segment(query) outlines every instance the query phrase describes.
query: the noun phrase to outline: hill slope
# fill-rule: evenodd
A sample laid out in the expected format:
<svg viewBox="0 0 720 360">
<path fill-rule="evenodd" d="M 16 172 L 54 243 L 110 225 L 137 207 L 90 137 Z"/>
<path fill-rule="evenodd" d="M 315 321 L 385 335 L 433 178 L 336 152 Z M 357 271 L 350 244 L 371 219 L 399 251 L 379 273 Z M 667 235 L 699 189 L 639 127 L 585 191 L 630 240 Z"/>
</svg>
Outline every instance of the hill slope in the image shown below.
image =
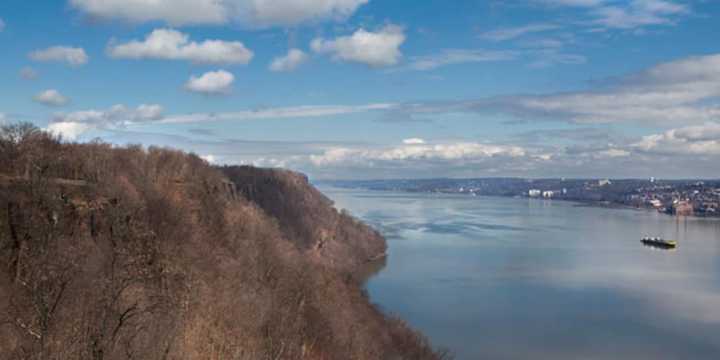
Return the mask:
<svg viewBox="0 0 720 360">
<path fill-rule="evenodd" d="M 102 143 L 78 144 L 63 143 L 29 126 L 13 126 L 0 131 L 0 356 L 9 359 L 438 359 L 443 355 L 433 352 L 425 339 L 396 319 L 387 318 L 370 304 L 357 275 L 365 263 L 384 254 L 385 241 L 373 230 L 344 213 L 337 212 L 330 201 L 309 185 L 303 176 L 292 172 L 241 167 L 214 168 L 196 156 L 165 149 L 132 147 L 118 148 Z"/>
</svg>

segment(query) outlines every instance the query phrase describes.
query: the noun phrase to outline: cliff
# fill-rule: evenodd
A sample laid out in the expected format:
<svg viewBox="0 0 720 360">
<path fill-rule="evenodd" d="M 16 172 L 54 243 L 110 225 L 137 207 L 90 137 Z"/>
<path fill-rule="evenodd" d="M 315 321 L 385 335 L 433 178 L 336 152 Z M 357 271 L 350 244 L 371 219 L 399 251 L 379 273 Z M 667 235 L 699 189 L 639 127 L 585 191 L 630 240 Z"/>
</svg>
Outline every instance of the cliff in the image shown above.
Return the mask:
<svg viewBox="0 0 720 360">
<path fill-rule="evenodd" d="M 260 169 L 247 166 L 243 167 L 226 167 L 222 169 L 228 178 L 235 183 L 240 194 L 260 207 L 266 213 L 278 221 L 279 228 L 286 239 L 290 240 L 301 251 L 314 261 L 344 272 L 354 273 L 360 267 L 385 255 L 386 247 L 385 241 L 379 233 L 344 212 L 338 212 L 333 206 L 333 202 L 308 183 L 308 179 L 304 175 L 285 170 Z"/>
<path fill-rule="evenodd" d="M 214 168 L 195 155 L 167 149 L 112 146 L 98 142 L 86 144 L 63 143 L 29 126 L 4 127 L 0 134 L 0 358 L 7 359 L 436 359 L 445 356 L 432 350 L 425 338 L 397 319 L 388 318 L 372 306 L 357 275 L 365 263 L 384 254 L 386 244 L 379 233 L 332 207 L 332 202 L 310 186 L 304 176 L 292 172 L 241 167 Z"/>
</svg>

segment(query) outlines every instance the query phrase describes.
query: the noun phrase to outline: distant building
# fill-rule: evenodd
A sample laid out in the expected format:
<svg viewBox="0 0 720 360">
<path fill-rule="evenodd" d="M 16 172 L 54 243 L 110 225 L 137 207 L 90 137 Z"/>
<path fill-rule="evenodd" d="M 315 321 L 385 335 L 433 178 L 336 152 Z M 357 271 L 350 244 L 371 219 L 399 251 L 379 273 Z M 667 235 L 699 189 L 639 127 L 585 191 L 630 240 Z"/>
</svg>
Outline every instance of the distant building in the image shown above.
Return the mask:
<svg viewBox="0 0 720 360">
<path fill-rule="evenodd" d="M 598 186 L 602 187 L 607 185 L 611 185 L 613 183 L 608 179 L 603 179 L 598 181 Z"/>
<path fill-rule="evenodd" d="M 676 201 L 673 205 L 673 212 L 677 215 L 693 215 L 694 211 L 693 206 L 689 201 L 683 200 L 681 201 Z"/>
<path fill-rule="evenodd" d="M 541 196 L 542 192 L 541 190 L 535 189 L 531 189 L 528 191 L 528 195 L 531 197 L 537 197 Z"/>
<path fill-rule="evenodd" d="M 543 197 L 546 198 L 550 198 L 554 197 L 555 193 L 554 191 L 544 191 L 542 194 Z"/>
<path fill-rule="evenodd" d="M 663 202 L 658 199 L 653 199 L 648 202 L 655 208 L 659 208 L 663 207 Z"/>
</svg>

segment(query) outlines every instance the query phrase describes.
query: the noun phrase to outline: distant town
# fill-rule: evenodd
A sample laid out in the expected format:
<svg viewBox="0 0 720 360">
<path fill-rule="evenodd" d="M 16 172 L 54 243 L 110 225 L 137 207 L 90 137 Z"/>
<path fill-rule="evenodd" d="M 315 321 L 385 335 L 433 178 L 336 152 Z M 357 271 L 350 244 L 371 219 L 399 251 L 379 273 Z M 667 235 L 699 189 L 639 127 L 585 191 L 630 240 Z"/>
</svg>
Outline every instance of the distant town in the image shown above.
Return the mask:
<svg viewBox="0 0 720 360">
<path fill-rule="evenodd" d="M 534 179 L 509 178 L 479 178 L 475 179 L 437 179 L 391 180 L 335 181 L 329 183 L 329 185 L 346 188 L 359 188 L 374 190 L 460 194 L 466 194 L 470 196 L 505 196 L 574 201 L 596 205 L 655 209 L 660 212 L 675 215 L 720 216 L 720 180 L 661 180 L 653 178 L 647 179 Z"/>
</svg>

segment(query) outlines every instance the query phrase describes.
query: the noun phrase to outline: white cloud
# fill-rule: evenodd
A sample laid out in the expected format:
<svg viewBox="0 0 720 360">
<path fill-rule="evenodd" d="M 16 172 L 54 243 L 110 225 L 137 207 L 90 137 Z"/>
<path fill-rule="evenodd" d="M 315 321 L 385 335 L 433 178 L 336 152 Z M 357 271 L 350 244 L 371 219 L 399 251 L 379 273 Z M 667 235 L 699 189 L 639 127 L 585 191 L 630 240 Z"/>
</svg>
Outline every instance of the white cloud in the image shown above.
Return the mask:
<svg viewBox="0 0 720 360">
<path fill-rule="evenodd" d="M 442 161 L 475 160 L 497 157 L 523 157 L 529 154 L 522 147 L 516 146 L 497 145 L 472 142 L 457 142 L 459 143 L 437 144 L 432 145 L 426 144 L 405 144 L 395 147 L 379 149 L 364 149 L 337 147 L 329 149 L 319 155 L 310 155 L 310 161 L 314 166 L 332 166 L 352 164 L 368 164 L 374 162 L 382 162 L 433 161 L 437 160 Z"/>
<path fill-rule="evenodd" d="M 675 24 L 679 16 L 690 14 L 691 10 L 689 5 L 673 0 L 630 0 L 624 1 L 602 0 L 536 0 L 547 4 L 557 6 L 568 6 L 587 9 L 586 15 L 592 19 L 584 23 L 600 27 L 600 29 L 638 29 L 646 26 L 661 25 L 671 25 Z"/>
<path fill-rule="evenodd" d="M 398 106 L 397 104 L 376 103 L 374 104 L 348 106 L 342 105 L 311 105 L 291 107 L 281 107 L 220 113 L 198 113 L 183 115 L 168 116 L 161 121 L 164 123 L 193 123 L 211 121 L 247 121 L 252 120 L 275 119 L 305 118 L 312 117 L 324 117 L 375 111 L 382 111 L 392 109 Z"/>
<path fill-rule="evenodd" d="M 560 28 L 558 25 L 546 23 L 538 23 L 536 24 L 529 24 L 524 26 L 503 28 L 490 31 L 480 34 L 481 38 L 494 41 L 503 41 L 517 38 L 527 34 L 543 32 Z"/>
<path fill-rule="evenodd" d="M 551 115 L 564 115 L 577 122 L 603 122 L 636 121 L 654 123 L 686 123 L 691 122 L 700 123 L 720 118 L 720 108 L 708 102 L 720 99 L 720 54 L 699 57 L 693 57 L 658 65 L 638 74 L 625 77 L 609 88 L 593 91 L 569 93 L 545 96 L 518 98 L 516 102 L 521 108 Z"/>
<path fill-rule="evenodd" d="M 330 20 L 341 20 L 350 16 L 362 5 L 366 4 L 370 0 L 151 0 L 71 0 L 71 4 L 77 8 L 91 15 L 106 18 L 117 18 L 134 22 L 141 22 L 161 20 L 174 25 L 203 24 L 223 24 L 234 20 L 247 27 L 292 26 L 311 21 Z"/>
<path fill-rule="evenodd" d="M 140 59 L 186 60 L 194 63 L 215 64 L 246 64 L 250 62 L 254 55 L 252 51 L 246 48 L 242 42 L 235 41 L 207 40 L 199 43 L 189 40 L 189 35 L 180 32 L 172 29 L 156 29 L 141 41 L 134 40 L 123 44 L 109 44 L 107 52 L 112 58 Z"/>
<path fill-rule="evenodd" d="M 188 91 L 200 93 L 208 95 L 215 95 L 228 94 L 231 90 L 232 85 L 235 79 L 234 75 L 224 70 L 220 70 L 212 72 L 208 72 L 198 77 L 192 75 L 185 85 L 185 87 Z"/>
<path fill-rule="evenodd" d="M 234 15 L 241 23 L 257 27 L 280 26 L 291 26 L 310 21 L 316 21 L 328 19 L 343 20 L 351 15 L 361 6 L 369 2 L 369 0 L 225 0 L 235 8 Z"/>
<path fill-rule="evenodd" d="M 71 122 L 106 125 L 126 125 L 162 119 L 163 108 L 159 105 L 149 105 L 143 104 L 134 109 L 129 108 L 121 104 L 117 104 L 106 110 L 89 110 L 73 112 L 66 114 L 56 114 L 52 122 Z"/>
<path fill-rule="evenodd" d="M 669 130 L 661 134 L 656 134 L 645 136 L 639 141 L 630 146 L 636 150 L 651 153 L 673 155 L 712 155 L 716 156 L 720 155 L 720 123 L 716 122 L 712 122 L 701 125 L 692 126 Z"/>
<path fill-rule="evenodd" d="M 143 104 L 134 109 L 118 104 L 106 110 L 89 110 L 66 113 L 56 113 L 48 126 L 49 131 L 62 135 L 67 138 L 71 139 L 75 139 L 83 133 L 94 129 L 113 128 L 121 128 L 129 125 L 160 120 L 163 118 L 163 108 L 159 105 L 151 105 Z"/>
<path fill-rule="evenodd" d="M 331 55 L 335 60 L 362 63 L 374 67 L 378 67 L 389 66 L 397 64 L 402 56 L 400 49 L 406 38 L 404 31 L 401 27 L 394 25 L 388 25 L 376 32 L 371 32 L 361 28 L 349 36 L 342 36 L 332 40 L 326 40 L 322 38 L 317 38 L 312 41 L 311 48 L 318 53 Z"/>
<path fill-rule="evenodd" d="M 221 24 L 227 21 L 227 9 L 222 1 L 212 0 L 93 0 L 69 0 L 73 6 L 91 15 L 104 18 L 118 18 L 134 22 L 144 22 L 158 20 L 165 21 L 173 25 L 189 24 Z"/>
<path fill-rule="evenodd" d="M 483 49 L 447 49 L 438 54 L 413 57 L 409 59 L 409 64 L 404 68 L 419 71 L 431 70 L 439 67 L 456 64 L 468 63 L 487 62 L 506 61 L 515 59 L 519 53 L 512 51 L 482 50 Z"/>
<path fill-rule="evenodd" d="M 663 25 L 672 24 L 673 20 L 669 15 L 685 14 L 688 10 L 685 6 L 665 1 L 655 0 L 636 0 L 631 2 L 629 7 L 611 6 L 601 7 L 594 10 L 593 13 L 597 18 L 594 23 L 608 28 L 627 29 L 631 29 L 649 25 Z"/>
<path fill-rule="evenodd" d="M 575 54 L 571 54 L 562 52 L 557 42 L 549 41 L 536 42 L 535 46 L 547 46 L 547 47 L 516 50 L 494 50 L 472 49 L 446 49 L 437 54 L 410 57 L 406 65 L 388 70 L 389 71 L 404 71 L 408 70 L 421 71 L 426 71 L 446 66 L 459 64 L 510 61 L 521 59 L 530 59 L 531 61 L 528 66 L 537 68 L 551 66 L 557 64 L 584 64 L 587 60 L 585 56 Z"/>
<path fill-rule="evenodd" d="M 409 138 L 403 140 L 403 144 L 408 145 L 419 145 L 424 144 L 426 143 L 424 139 L 420 138 Z"/>
<path fill-rule="evenodd" d="M 33 97 L 33 100 L 41 104 L 49 106 L 62 106 L 67 104 L 70 100 L 58 91 L 54 89 L 49 89 L 44 91 L 43 91 Z"/>
<path fill-rule="evenodd" d="M 620 123 L 624 122 L 668 126 L 699 124 L 720 120 L 720 54 L 687 58 L 657 65 L 641 72 L 607 81 L 604 85 L 590 90 L 537 95 L 500 96 L 469 101 L 415 103 L 400 105 L 396 110 L 408 114 L 417 114 L 479 112 L 499 112 L 521 119 L 566 121 L 574 123 Z"/>
<path fill-rule="evenodd" d="M 58 123 L 50 123 L 45 130 L 55 135 L 57 135 L 69 140 L 74 140 L 84 133 L 95 128 L 91 124 L 71 122 L 60 122 Z"/>
<path fill-rule="evenodd" d="M 287 55 L 280 57 L 275 58 L 270 65 L 269 67 L 270 71 L 281 72 L 293 71 L 302 64 L 307 61 L 308 56 L 301 50 L 293 48 L 288 51 Z"/>
<path fill-rule="evenodd" d="M 663 0 L 634 0 L 631 5 L 635 8 L 646 12 L 660 14 L 673 14 L 686 13 L 690 11 L 686 5 L 677 3 L 673 1 Z"/>
<path fill-rule="evenodd" d="M 29 54 L 29 58 L 34 61 L 47 62 L 53 61 L 58 62 L 64 62 L 71 66 L 75 67 L 84 65 L 88 62 L 89 58 L 83 48 L 79 48 L 64 46 L 54 46 L 49 48 L 34 51 Z"/>
<path fill-rule="evenodd" d="M 626 157 L 631 155 L 631 152 L 626 150 L 614 148 L 610 148 L 608 149 L 599 151 L 595 153 L 595 157 L 598 158 L 613 158 Z"/>
<path fill-rule="evenodd" d="M 22 68 L 21 69 L 19 73 L 22 78 L 28 80 L 33 80 L 37 78 L 38 74 L 36 70 L 31 67 L 27 66 L 26 66 Z"/>
<path fill-rule="evenodd" d="M 201 158 L 211 164 L 216 164 L 218 160 L 216 156 L 211 154 L 206 155 L 200 156 Z"/>
</svg>

